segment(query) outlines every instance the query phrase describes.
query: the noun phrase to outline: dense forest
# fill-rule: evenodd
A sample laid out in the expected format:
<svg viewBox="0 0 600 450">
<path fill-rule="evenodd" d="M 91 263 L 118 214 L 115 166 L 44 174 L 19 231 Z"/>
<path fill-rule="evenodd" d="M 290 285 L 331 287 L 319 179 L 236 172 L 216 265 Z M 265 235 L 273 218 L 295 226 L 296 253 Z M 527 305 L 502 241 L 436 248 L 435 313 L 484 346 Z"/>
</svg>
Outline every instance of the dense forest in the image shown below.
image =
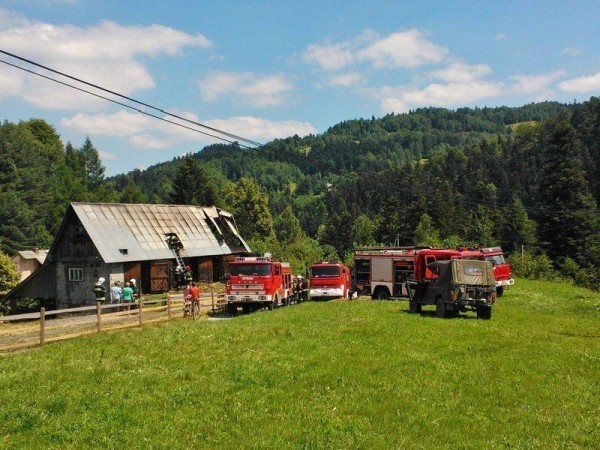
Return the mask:
<svg viewBox="0 0 600 450">
<path fill-rule="evenodd" d="M 377 118 L 351 120 L 335 125 L 322 134 L 304 137 L 292 136 L 251 150 L 235 144 L 215 144 L 174 160 L 113 177 L 106 177 L 97 151 L 89 138 L 79 147 L 63 142 L 51 125 L 40 119 L 0 125 L 0 251 L 9 256 L 22 249 L 49 246 L 70 201 L 215 205 L 232 212 L 243 235 L 257 252 L 269 251 L 290 261 L 297 272 L 322 257 L 349 260 L 353 247 L 369 245 L 499 245 L 516 256 L 513 263 L 523 270 L 559 273 L 592 287 L 598 287 L 600 262 L 600 217 L 597 205 L 600 194 L 600 98 L 593 97 L 584 103 L 565 104 L 546 102 L 517 107 L 444 109 L 428 108 Z"/>
</svg>

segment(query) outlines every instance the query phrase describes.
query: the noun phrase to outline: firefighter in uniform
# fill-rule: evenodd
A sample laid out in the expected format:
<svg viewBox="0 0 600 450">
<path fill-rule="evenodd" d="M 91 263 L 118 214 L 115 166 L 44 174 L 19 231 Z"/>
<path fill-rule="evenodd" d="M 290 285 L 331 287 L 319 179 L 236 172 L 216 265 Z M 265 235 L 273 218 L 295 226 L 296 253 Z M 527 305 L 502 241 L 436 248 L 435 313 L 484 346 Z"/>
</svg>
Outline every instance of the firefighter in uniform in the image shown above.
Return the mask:
<svg viewBox="0 0 600 450">
<path fill-rule="evenodd" d="M 185 270 L 183 273 L 183 275 L 186 285 L 192 282 L 193 280 L 193 275 L 190 269 L 190 266 L 185 266 Z"/>
<path fill-rule="evenodd" d="M 305 278 L 307 277 L 302 277 L 302 291 L 301 293 L 302 297 L 302 301 L 308 301 L 309 285 L 309 281 Z"/>
<path fill-rule="evenodd" d="M 296 291 L 297 281 L 296 277 L 292 277 L 290 287 L 289 304 L 293 304 L 296 299 Z"/>
<path fill-rule="evenodd" d="M 296 278 L 296 282 L 294 286 L 294 291 L 296 302 L 297 303 L 301 303 L 302 299 L 302 278 L 299 274 Z"/>
<path fill-rule="evenodd" d="M 106 278 L 100 277 L 96 283 L 92 291 L 94 294 L 97 302 L 104 303 L 105 299 L 106 291 L 106 289 L 103 284 Z"/>
</svg>

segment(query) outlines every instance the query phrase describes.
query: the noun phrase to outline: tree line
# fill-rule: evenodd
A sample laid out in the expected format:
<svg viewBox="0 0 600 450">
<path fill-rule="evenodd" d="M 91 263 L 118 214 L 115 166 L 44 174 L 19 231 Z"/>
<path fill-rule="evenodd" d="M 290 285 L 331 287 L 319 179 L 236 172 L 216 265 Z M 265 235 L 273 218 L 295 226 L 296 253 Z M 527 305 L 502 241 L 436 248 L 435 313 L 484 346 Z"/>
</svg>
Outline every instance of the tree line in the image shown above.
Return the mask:
<svg viewBox="0 0 600 450">
<path fill-rule="evenodd" d="M 335 125 L 322 134 L 276 140 L 253 150 L 233 144 L 216 144 L 160 164 L 113 177 L 106 177 L 97 151 L 89 138 L 79 147 L 61 141 L 53 126 L 40 119 L 0 125 L 0 250 L 7 255 L 34 247 L 48 248 L 70 201 L 215 205 L 233 213 L 243 236 L 257 252 L 267 251 L 290 262 L 300 272 L 313 262 L 324 258 L 350 261 L 353 247 L 372 245 L 424 245 L 453 247 L 460 245 L 502 245 L 523 272 L 542 265 L 545 273 L 561 273 L 594 288 L 599 283 L 600 251 L 600 216 L 596 205 L 600 195 L 600 99 L 593 97 L 587 102 L 568 104 L 553 102 L 536 103 L 514 108 L 463 108 L 453 111 L 441 108 L 421 108 L 406 114 L 392 114 L 377 118 L 351 120 Z"/>
</svg>

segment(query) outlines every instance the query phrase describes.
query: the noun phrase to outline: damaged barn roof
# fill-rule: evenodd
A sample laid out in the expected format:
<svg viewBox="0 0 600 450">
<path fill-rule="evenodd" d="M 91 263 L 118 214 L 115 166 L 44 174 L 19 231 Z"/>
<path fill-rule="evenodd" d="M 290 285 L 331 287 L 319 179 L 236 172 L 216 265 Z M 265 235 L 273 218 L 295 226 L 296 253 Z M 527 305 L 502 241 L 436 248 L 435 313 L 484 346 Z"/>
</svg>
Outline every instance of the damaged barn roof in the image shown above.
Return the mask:
<svg viewBox="0 0 600 450">
<path fill-rule="evenodd" d="M 104 261 L 108 263 L 165 259 L 173 259 L 173 254 L 166 243 L 166 234 L 175 233 L 183 245 L 182 257 L 214 256 L 251 251 L 240 235 L 232 215 L 215 207 L 205 207 L 185 205 L 107 203 L 74 203 L 71 207 L 93 242 Z"/>
</svg>

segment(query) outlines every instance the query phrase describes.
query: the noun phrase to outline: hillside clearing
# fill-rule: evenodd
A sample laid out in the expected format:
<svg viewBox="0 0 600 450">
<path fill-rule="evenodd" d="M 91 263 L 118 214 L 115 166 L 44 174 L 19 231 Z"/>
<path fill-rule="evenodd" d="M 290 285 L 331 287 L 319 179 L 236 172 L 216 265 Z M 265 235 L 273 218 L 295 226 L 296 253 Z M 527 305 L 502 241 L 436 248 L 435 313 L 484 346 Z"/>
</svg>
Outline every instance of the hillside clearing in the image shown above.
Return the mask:
<svg viewBox="0 0 600 450">
<path fill-rule="evenodd" d="M 0 358 L 1 448 L 27 447 L 64 448 L 218 447 L 223 448 L 289 447 L 382 448 L 413 447 L 483 447 L 590 448 L 600 441 L 597 418 L 600 414 L 600 295 L 566 285 L 518 280 L 517 285 L 500 299 L 491 321 L 477 320 L 473 312 L 451 320 L 435 319 L 432 308 L 420 316 L 408 314 L 408 303 L 367 301 L 311 303 L 219 321 L 174 321 L 141 329 L 96 335 Z"/>
</svg>

